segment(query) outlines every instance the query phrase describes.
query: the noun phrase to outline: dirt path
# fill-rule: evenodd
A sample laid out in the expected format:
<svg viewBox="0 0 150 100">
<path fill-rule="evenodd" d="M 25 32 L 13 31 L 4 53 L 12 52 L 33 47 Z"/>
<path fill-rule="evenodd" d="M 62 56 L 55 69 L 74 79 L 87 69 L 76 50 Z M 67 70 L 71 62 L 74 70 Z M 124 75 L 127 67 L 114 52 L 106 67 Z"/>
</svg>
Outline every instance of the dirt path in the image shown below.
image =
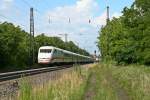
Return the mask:
<svg viewBox="0 0 150 100">
<path fill-rule="evenodd" d="M 96 95 L 95 90 L 96 86 L 95 88 L 96 84 L 96 77 L 94 73 L 91 73 L 87 82 L 86 91 L 84 95 L 83 100 L 93 100 L 93 97 Z"/>
<path fill-rule="evenodd" d="M 119 100 L 130 100 L 128 96 L 128 95 L 125 90 L 120 87 L 118 82 L 114 79 L 113 78 L 111 74 L 112 73 L 108 73 L 106 76 L 107 81 L 108 81 L 111 86 L 115 91 L 117 95 L 118 99 Z"/>
<path fill-rule="evenodd" d="M 125 90 L 120 87 L 118 82 L 113 78 L 112 74 L 108 71 L 106 72 L 99 74 L 104 76 L 102 76 L 103 78 L 103 79 L 107 81 L 107 85 L 112 88 L 116 95 L 116 99 L 119 100 L 130 100 L 128 95 Z M 102 87 L 99 89 L 107 87 L 105 85 L 104 87 L 101 83 L 97 83 L 102 81 L 99 81 L 95 80 L 97 79 L 96 73 L 92 71 L 87 82 L 87 85 L 85 89 L 85 93 L 83 99 L 84 100 L 95 100 L 94 97 L 98 94 L 99 94 L 96 88 L 97 84 L 101 85 L 100 84 L 103 86 L 99 86 Z M 111 96 L 110 99 L 107 100 L 111 100 Z M 96 100 L 100 100 L 102 99 L 98 99 Z M 108 91 L 110 91 L 109 88 Z"/>
</svg>

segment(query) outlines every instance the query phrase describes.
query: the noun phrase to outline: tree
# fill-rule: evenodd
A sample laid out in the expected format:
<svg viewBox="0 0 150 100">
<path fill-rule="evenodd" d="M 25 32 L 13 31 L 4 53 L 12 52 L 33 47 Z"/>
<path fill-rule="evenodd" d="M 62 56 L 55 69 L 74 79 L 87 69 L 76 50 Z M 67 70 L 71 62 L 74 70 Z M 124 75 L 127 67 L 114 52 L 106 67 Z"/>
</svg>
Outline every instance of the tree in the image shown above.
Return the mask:
<svg viewBox="0 0 150 100">
<path fill-rule="evenodd" d="M 119 18 L 113 18 L 106 26 L 101 29 L 99 39 L 98 37 L 99 41 L 98 47 L 100 48 L 103 59 L 107 59 L 108 61 L 108 58 L 116 61 L 119 63 L 124 63 L 128 64 L 133 63 L 150 64 L 150 38 L 149 40 L 150 36 L 150 4 L 149 0 L 135 0 L 135 1 L 131 7 L 129 8 L 125 7 L 123 11 L 123 15 Z"/>
<path fill-rule="evenodd" d="M 0 25 L 0 49 L 1 47 L 0 52 L 0 66 L 2 67 L 9 66 L 13 67 L 14 66 L 24 66 L 26 64 L 27 60 L 28 48 L 25 47 L 27 47 L 28 35 L 25 31 L 21 30 L 19 26 L 15 27 L 14 25 L 10 23 L 5 22 L 1 24 Z"/>
</svg>

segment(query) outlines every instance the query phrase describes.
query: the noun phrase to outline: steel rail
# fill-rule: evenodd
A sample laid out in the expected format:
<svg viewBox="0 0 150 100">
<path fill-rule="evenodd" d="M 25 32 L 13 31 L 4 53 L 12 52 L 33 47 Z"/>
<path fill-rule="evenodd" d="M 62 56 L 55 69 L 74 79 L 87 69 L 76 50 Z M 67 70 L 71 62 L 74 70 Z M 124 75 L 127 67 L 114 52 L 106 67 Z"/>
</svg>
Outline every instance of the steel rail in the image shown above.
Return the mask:
<svg viewBox="0 0 150 100">
<path fill-rule="evenodd" d="M 21 78 L 21 77 L 33 75 L 42 73 L 47 72 L 49 72 L 63 69 L 71 67 L 72 66 L 57 66 L 53 67 L 42 68 L 36 69 L 26 70 L 20 71 L 10 72 L 4 73 L 0 73 L 0 82 L 1 82 L 14 79 Z"/>
</svg>

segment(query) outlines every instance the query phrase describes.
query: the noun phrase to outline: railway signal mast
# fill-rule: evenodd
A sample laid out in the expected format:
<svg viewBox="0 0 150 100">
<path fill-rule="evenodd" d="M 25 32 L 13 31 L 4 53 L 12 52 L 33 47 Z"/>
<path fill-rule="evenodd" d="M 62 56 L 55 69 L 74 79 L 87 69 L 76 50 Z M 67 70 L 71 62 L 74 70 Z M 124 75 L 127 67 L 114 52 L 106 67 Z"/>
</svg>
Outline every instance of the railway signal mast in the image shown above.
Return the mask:
<svg viewBox="0 0 150 100">
<path fill-rule="evenodd" d="M 109 6 L 107 6 L 107 17 L 106 21 L 107 19 L 107 25 L 109 21 L 110 21 L 109 14 Z"/>
<path fill-rule="evenodd" d="M 109 12 L 110 14 L 109 10 L 109 6 L 107 6 L 107 15 L 106 24 L 108 24 L 110 20 L 110 19 Z M 108 57 L 110 55 L 109 48 L 109 44 L 107 44 L 108 55 L 107 53 Z M 106 34 L 108 35 L 107 38 L 108 43 L 110 43 L 109 40 L 110 40 L 109 37 L 109 33 Z"/>
<path fill-rule="evenodd" d="M 108 0 L 106 0 L 107 9 L 107 13 L 106 24 L 108 24 L 110 20 L 109 11 L 109 5 Z"/>
<path fill-rule="evenodd" d="M 30 50 L 29 51 L 30 55 L 29 53 L 30 58 L 29 61 L 30 59 L 30 64 L 34 64 L 35 60 L 34 49 L 34 17 L 33 8 L 30 8 Z"/>
</svg>

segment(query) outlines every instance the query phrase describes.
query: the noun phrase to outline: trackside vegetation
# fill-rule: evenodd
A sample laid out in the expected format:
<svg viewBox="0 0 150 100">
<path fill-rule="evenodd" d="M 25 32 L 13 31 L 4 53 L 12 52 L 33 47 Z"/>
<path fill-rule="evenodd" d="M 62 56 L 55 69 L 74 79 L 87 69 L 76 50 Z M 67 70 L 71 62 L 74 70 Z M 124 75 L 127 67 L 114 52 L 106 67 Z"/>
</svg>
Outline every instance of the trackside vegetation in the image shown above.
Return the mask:
<svg viewBox="0 0 150 100">
<path fill-rule="evenodd" d="M 122 12 L 122 16 L 109 20 L 107 24 L 101 28 L 98 39 L 98 46 L 101 52 L 102 61 L 101 64 L 99 64 L 97 68 L 99 75 L 103 76 L 102 78 L 104 81 L 105 85 L 101 84 L 101 91 L 102 91 L 105 87 L 106 91 L 102 93 L 106 94 L 110 93 L 114 95 L 108 95 L 103 99 L 102 100 L 134 100 L 150 100 L 150 67 L 149 69 L 150 63 L 150 4 L 149 0 L 134 0 L 134 2 L 131 7 L 125 7 Z M 101 96 L 99 91 L 99 97 L 103 97 Z M 107 88 L 106 84 L 108 84 Z M 100 76 L 99 79 L 101 79 Z"/>
<path fill-rule="evenodd" d="M 80 66 L 76 66 L 72 71 L 65 73 L 59 78 L 55 80 L 50 80 L 45 84 L 38 86 L 32 86 L 28 80 L 29 79 L 22 79 L 22 81 L 20 91 L 18 96 L 18 100 L 82 100 L 83 95 L 84 93 L 84 89 L 86 85 L 86 81 L 89 75 L 88 74 L 88 68 L 83 68 L 85 69 L 80 68 Z"/>
<path fill-rule="evenodd" d="M 150 94 L 149 96 L 150 90 L 150 69 L 148 67 L 139 65 L 135 65 L 121 66 L 120 67 L 112 64 L 101 64 L 99 67 L 105 77 L 105 78 L 109 85 L 114 90 L 116 95 L 119 100 L 149 100 L 150 98 Z M 106 100 L 110 100 L 112 99 L 108 99 Z"/>
<path fill-rule="evenodd" d="M 86 68 L 79 68 L 79 66 L 71 72 L 67 73 L 64 74 L 60 79 L 51 81 L 46 84 L 44 84 L 40 86 L 34 86 L 30 85 L 26 79 L 22 83 L 21 89 L 19 93 L 18 98 L 20 100 L 149 100 L 150 98 L 150 94 L 149 96 L 150 90 L 150 69 L 144 66 L 138 65 L 132 65 L 121 67 L 119 67 L 113 64 L 109 64 L 101 63 L 102 64 L 92 65 L 94 67 Z"/>
<path fill-rule="evenodd" d="M 150 65 L 150 4 L 149 0 L 135 0 L 131 7 L 129 8 L 125 7 L 122 12 L 123 15 L 118 18 L 114 18 L 110 21 L 107 24 L 107 25 L 101 28 L 99 39 L 98 46 L 100 50 L 102 55 L 102 59 L 108 60 L 114 60 L 119 64 L 129 64 L 136 63 L 141 64 Z"/>
<path fill-rule="evenodd" d="M 89 74 L 88 81 L 87 79 L 86 87 L 84 92 L 84 96 L 82 97 L 85 97 L 81 100 L 117 100 L 117 95 L 115 90 L 113 89 L 112 85 L 113 84 L 108 81 L 110 80 L 108 80 L 106 75 L 108 74 L 106 70 L 104 70 L 102 66 L 97 65 L 95 66 L 94 67 L 90 69 Z"/>
<path fill-rule="evenodd" d="M 28 63 L 30 62 L 29 55 L 29 45 L 30 47 L 29 33 L 28 33 L 23 30 L 18 26 L 13 25 L 12 23 L 4 22 L 2 23 L 0 23 L 0 69 L 6 69 L 8 72 L 8 70 L 17 69 L 23 69 L 27 68 Z M 43 34 L 42 34 L 35 37 L 35 53 L 36 57 L 34 58 L 38 58 L 37 57 L 38 50 L 40 46 L 53 46 L 67 50 L 77 53 L 87 55 L 89 55 L 90 54 L 86 51 L 80 48 L 71 41 L 70 41 L 66 43 L 59 38 L 57 37 L 50 37 Z"/>
</svg>

